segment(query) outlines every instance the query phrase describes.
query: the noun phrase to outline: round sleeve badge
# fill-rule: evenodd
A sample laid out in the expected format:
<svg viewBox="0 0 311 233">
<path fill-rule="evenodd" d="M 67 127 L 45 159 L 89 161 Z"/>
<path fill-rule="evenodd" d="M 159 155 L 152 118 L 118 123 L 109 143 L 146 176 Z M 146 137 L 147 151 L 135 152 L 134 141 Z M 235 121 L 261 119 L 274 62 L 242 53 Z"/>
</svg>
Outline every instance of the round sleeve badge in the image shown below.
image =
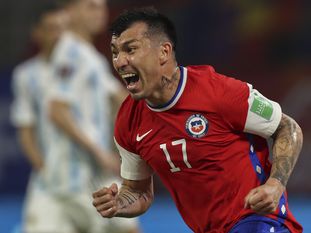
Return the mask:
<svg viewBox="0 0 311 233">
<path fill-rule="evenodd" d="M 187 119 L 185 127 L 188 134 L 193 137 L 196 138 L 200 138 L 206 135 L 208 130 L 208 121 L 203 115 L 199 114 L 193 114 Z"/>
</svg>

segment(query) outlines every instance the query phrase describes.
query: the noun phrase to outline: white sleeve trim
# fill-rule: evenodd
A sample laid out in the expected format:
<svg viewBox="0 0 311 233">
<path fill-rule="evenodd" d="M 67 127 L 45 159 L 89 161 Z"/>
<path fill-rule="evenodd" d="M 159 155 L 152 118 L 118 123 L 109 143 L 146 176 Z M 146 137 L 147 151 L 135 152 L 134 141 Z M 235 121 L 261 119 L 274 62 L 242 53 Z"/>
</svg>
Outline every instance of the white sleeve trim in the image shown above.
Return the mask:
<svg viewBox="0 0 311 233">
<path fill-rule="evenodd" d="M 258 135 L 265 138 L 269 138 L 276 130 L 281 120 L 282 114 L 281 106 L 277 103 L 268 99 L 265 97 L 255 89 L 252 88 L 252 85 L 248 84 L 250 91 L 248 102 L 248 106 L 249 104 L 248 111 L 244 131 L 245 132 Z"/>
<path fill-rule="evenodd" d="M 122 160 L 121 163 L 121 177 L 125 179 L 132 180 L 141 180 L 146 179 L 154 174 L 151 167 L 138 155 L 134 153 L 128 151 L 122 147 L 118 144 L 115 138 L 114 139 L 115 143 L 119 151 Z"/>
</svg>

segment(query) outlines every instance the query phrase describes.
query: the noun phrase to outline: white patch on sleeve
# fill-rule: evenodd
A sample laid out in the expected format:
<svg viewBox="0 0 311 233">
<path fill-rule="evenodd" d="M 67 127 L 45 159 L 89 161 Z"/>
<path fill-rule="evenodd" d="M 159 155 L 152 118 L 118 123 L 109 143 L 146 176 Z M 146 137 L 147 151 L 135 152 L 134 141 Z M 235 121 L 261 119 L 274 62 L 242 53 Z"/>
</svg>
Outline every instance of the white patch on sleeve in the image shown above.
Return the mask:
<svg viewBox="0 0 311 233">
<path fill-rule="evenodd" d="M 282 114 L 281 108 L 279 104 L 266 98 L 255 89 L 252 88 L 252 85 L 248 84 L 250 90 L 250 94 L 248 100 L 248 104 L 249 104 L 247 117 L 244 129 L 244 133 L 245 132 L 261 136 L 261 137 L 268 138 L 275 132 L 280 122 Z"/>
<path fill-rule="evenodd" d="M 114 140 L 116 145 L 119 151 L 121 158 L 121 177 L 122 177 L 129 180 L 141 180 L 146 179 L 154 174 L 150 166 L 138 155 L 134 153 L 128 151 L 119 145 L 115 139 Z"/>
</svg>

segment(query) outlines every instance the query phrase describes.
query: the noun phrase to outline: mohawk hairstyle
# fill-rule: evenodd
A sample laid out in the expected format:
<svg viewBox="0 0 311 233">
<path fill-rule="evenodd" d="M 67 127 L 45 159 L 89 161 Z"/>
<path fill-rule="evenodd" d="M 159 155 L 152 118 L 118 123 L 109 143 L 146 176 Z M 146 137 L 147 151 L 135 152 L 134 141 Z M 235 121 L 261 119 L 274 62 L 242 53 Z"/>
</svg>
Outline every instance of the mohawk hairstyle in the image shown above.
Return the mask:
<svg viewBox="0 0 311 233">
<path fill-rule="evenodd" d="M 174 25 L 165 15 L 161 14 L 153 7 L 145 7 L 143 8 L 135 8 L 131 10 L 127 10 L 122 13 L 112 24 L 110 28 L 110 32 L 115 36 L 119 37 L 121 34 L 135 23 L 140 22 L 146 23 L 148 27 L 148 35 L 156 35 L 161 34 L 166 36 L 172 44 L 174 52 L 176 51 L 177 39 L 176 31 Z"/>
</svg>

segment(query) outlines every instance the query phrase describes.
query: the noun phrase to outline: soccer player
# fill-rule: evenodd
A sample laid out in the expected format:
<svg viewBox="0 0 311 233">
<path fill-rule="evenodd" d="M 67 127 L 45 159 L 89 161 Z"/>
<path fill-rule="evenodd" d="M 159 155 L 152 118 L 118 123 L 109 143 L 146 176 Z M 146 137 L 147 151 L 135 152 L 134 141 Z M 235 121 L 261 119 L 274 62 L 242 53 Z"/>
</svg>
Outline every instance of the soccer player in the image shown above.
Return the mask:
<svg viewBox="0 0 311 233">
<path fill-rule="evenodd" d="M 113 78 L 104 58 L 95 50 L 90 40 L 95 34 L 104 29 L 106 10 L 105 0 L 82 0 L 73 2 L 65 9 L 60 9 L 56 12 L 44 14 L 35 29 L 37 41 L 41 48 L 40 55 L 16 68 L 14 82 L 16 97 L 13 106 L 13 119 L 20 132 L 23 146 L 34 168 L 34 172 L 29 185 L 25 206 L 25 215 L 23 227 L 23 233 L 78 233 L 82 232 L 91 233 L 139 233 L 137 219 L 102 219 L 92 205 L 91 193 L 100 185 L 118 180 L 113 172 L 119 167 L 119 159 L 111 153 L 110 142 L 111 134 L 109 129 L 112 120 L 110 114 L 111 105 L 109 101 L 110 97 L 123 99 L 122 92 L 124 88 Z M 64 32 L 64 22 L 60 19 L 67 19 L 69 24 Z"/>
<path fill-rule="evenodd" d="M 115 141 L 122 159 L 121 168 L 121 175 L 124 179 L 121 188 L 114 184 L 103 188 L 93 193 L 93 204 L 103 217 L 110 218 L 115 216 L 130 217 L 140 215 L 146 211 L 154 199 L 152 177 L 155 172 L 170 192 L 185 222 L 195 233 L 220 232 L 240 233 L 247 232 L 302 232 L 302 228 L 289 210 L 285 188 L 302 146 L 302 131 L 293 119 L 281 112 L 279 104 L 266 98 L 249 84 L 217 73 L 211 66 L 178 66 L 175 58 L 176 44 L 176 35 L 173 24 L 164 16 L 148 8 L 127 11 L 119 16 L 113 24 L 111 45 L 113 65 L 124 81 L 130 94 L 121 106 L 115 125 Z M 272 163 L 269 162 L 269 152 L 266 139 L 272 137 L 273 141 Z"/>
<path fill-rule="evenodd" d="M 50 88 L 53 81 L 51 74 L 50 60 L 53 49 L 59 38 L 67 25 L 68 19 L 64 11 L 55 4 L 52 3 L 47 5 L 37 13 L 33 14 L 33 26 L 31 32 L 32 39 L 37 45 L 39 49 L 38 54 L 19 65 L 14 70 L 12 83 L 14 96 L 14 100 L 11 109 L 11 116 L 13 124 L 17 127 L 18 134 L 21 145 L 32 167 L 32 172 L 29 181 L 23 211 L 23 217 L 22 232 L 29 233 L 44 232 L 51 232 L 51 228 L 56 232 L 64 226 L 54 226 L 51 224 L 56 219 L 51 209 L 54 205 L 54 201 L 49 198 L 49 191 L 57 182 L 52 182 L 52 178 L 57 172 L 55 165 L 54 156 L 59 157 L 53 151 L 58 146 L 54 140 L 56 136 L 51 123 L 48 117 L 48 111 L 47 107 L 49 99 Z"/>
<path fill-rule="evenodd" d="M 140 233 L 137 219 L 102 219 L 93 207 L 90 193 L 102 185 L 118 180 L 116 175 L 119 171 L 120 164 L 118 156 L 111 153 L 112 135 L 111 125 L 113 120 L 111 110 L 113 106 L 120 106 L 127 93 L 120 83 L 113 77 L 106 60 L 95 48 L 92 43 L 95 36 L 104 30 L 108 17 L 108 12 L 106 0 L 61 0 L 62 5 L 69 16 L 69 27 L 62 35 L 55 47 L 52 57 L 52 70 L 55 81 L 51 91 L 51 100 L 49 104 L 49 114 L 59 133 L 58 141 L 61 145 L 62 155 L 67 157 L 68 162 L 63 165 L 64 172 L 70 177 L 63 177 L 64 182 L 71 181 L 68 188 L 70 192 L 63 201 L 72 203 L 76 213 L 75 226 L 81 232 L 124 233 Z M 85 215 L 76 216 L 79 208 L 83 209 Z"/>
</svg>

